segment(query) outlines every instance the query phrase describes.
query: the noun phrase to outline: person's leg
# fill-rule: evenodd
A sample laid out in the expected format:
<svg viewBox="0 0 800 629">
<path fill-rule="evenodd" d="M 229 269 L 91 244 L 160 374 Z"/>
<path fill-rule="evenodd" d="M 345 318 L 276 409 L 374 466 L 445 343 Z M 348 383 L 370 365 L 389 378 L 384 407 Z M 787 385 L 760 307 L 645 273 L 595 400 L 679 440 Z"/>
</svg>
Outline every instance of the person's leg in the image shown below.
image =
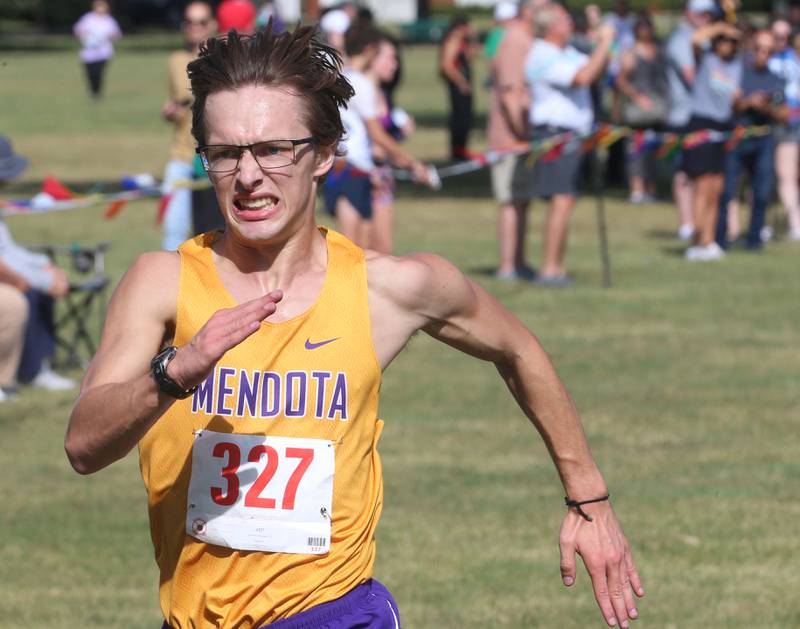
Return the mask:
<svg viewBox="0 0 800 629">
<path fill-rule="evenodd" d="M 10 387 L 16 383 L 16 376 L 22 353 L 28 316 L 28 302 L 22 292 L 8 284 L 0 284 L 0 387 Z"/>
<path fill-rule="evenodd" d="M 85 64 L 91 95 L 96 98 L 101 95 L 103 74 L 106 62 L 107 61 L 98 61 Z"/>
<path fill-rule="evenodd" d="M 451 157 L 455 159 L 463 159 L 467 157 L 467 146 L 468 136 L 472 120 L 472 98 L 471 94 L 463 94 L 458 88 L 451 84 L 450 86 L 451 112 L 450 128 L 451 140 Z"/>
<path fill-rule="evenodd" d="M 165 211 L 163 221 L 163 228 L 162 249 L 169 251 L 174 251 L 191 235 L 192 227 L 191 189 L 185 186 L 176 188 L 175 184 L 180 181 L 190 181 L 193 175 L 193 164 L 177 160 L 171 160 L 166 164 L 161 194 L 170 194 L 171 197 Z"/>
<path fill-rule="evenodd" d="M 640 203 L 644 202 L 646 197 L 645 176 L 645 155 L 644 151 L 640 150 L 635 154 L 631 154 L 633 140 L 629 138 L 626 142 L 627 146 L 626 153 L 626 166 L 628 178 L 629 192 L 629 201 L 632 203 Z"/>
<path fill-rule="evenodd" d="M 727 248 L 728 244 L 727 238 L 728 228 L 728 215 L 729 205 L 734 198 L 739 179 L 741 173 L 742 159 L 742 155 L 738 147 L 735 149 L 727 152 L 725 159 L 725 167 L 722 192 L 719 199 L 718 220 L 716 221 L 715 238 L 718 245 L 723 248 Z"/>
<path fill-rule="evenodd" d="M 798 181 L 800 161 L 800 144 L 793 141 L 779 143 L 776 149 L 775 160 L 775 171 L 778 181 L 778 195 L 786 213 L 789 224 L 789 236 L 800 241 L 800 186 Z"/>
<path fill-rule="evenodd" d="M 672 181 L 672 189 L 674 202 L 678 211 L 679 229 L 679 236 L 685 240 L 689 240 L 694 232 L 693 208 L 695 195 L 695 184 L 684 171 L 675 171 Z"/>
<path fill-rule="evenodd" d="M 752 194 L 753 198 L 750 223 L 747 236 L 746 246 L 751 249 L 758 249 L 762 247 L 761 231 L 764 226 L 767 208 L 772 195 L 774 165 L 773 161 L 774 151 L 774 144 L 771 137 L 756 138 L 754 142 L 755 148 L 752 158 Z"/>
<path fill-rule="evenodd" d="M 345 196 L 340 196 L 336 203 L 336 215 L 339 231 L 352 242 L 361 247 L 369 247 L 369 225 L 368 221 L 364 220 L 360 214 Z"/>
<path fill-rule="evenodd" d="M 546 277 L 563 277 L 566 273 L 564 261 L 567 243 L 569 221 L 576 199 L 574 194 L 557 194 L 552 196 L 545 221 L 543 239 L 543 262 L 540 275 Z"/>
<path fill-rule="evenodd" d="M 530 272 L 527 262 L 526 247 L 526 239 L 528 219 L 528 211 L 529 203 L 525 200 L 516 200 L 512 203 L 516 217 L 515 239 L 514 252 L 514 263 L 515 267 L 518 272 Z"/>
<path fill-rule="evenodd" d="M 40 372 L 46 361 L 53 358 L 55 351 L 54 300 L 48 295 L 35 289 L 30 289 L 25 294 L 29 307 L 29 314 L 22 354 L 17 372 L 17 379 L 24 384 L 33 381 Z"/>
<path fill-rule="evenodd" d="M 372 220 L 368 223 L 370 232 L 369 237 L 369 247 L 380 253 L 391 254 L 394 243 L 394 200 L 383 197 L 379 199 L 373 199 L 372 204 Z"/>
<path fill-rule="evenodd" d="M 722 194 L 724 183 L 724 175 L 721 173 L 714 173 L 706 176 L 706 210 L 705 215 L 700 232 L 700 245 L 707 246 L 715 242 L 716 232 L 716 228 L 719 212 L 719 200 Z"/>
</svg>

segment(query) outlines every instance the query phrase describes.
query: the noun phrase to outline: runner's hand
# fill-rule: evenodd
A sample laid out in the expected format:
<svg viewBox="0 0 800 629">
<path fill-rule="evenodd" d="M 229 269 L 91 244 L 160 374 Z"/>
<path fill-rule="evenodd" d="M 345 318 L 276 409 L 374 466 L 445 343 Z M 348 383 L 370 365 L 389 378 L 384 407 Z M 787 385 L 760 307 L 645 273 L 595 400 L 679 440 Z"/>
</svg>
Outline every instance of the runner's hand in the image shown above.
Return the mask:
<svg viewBox="0 0 800 629">
<path fill-rule="evenodd" d="M 581 556 L 591 579 L 596 600 L 608 625 L 625 628 L 629 626 L 629 620 L 639 618 L 633 594 L 644 597 L 644 590 L 633 562 L 629 545 L 613 510 L 607 501 L 583 506 L 583 510 L 593 518 L 592 522 L 585 521 L 574 509 L 570 509 L 562 524 L 560 534 L 561 572 L 564 584 L 571 587 L 576 577 L 576 553 Z"/>
<path fill-rule="evenodd" d="M 275 290 L 263 296 L 241 304 L 233 308 L 218 310 L 189 342 L 179 349 L 167 369 L 168 375 L 185 388 L 200 384 L 208 375 L 222 356 L 229 350 L 243 341 L 259 329 L 261 321 L 275 312 L 277 303 L 284 297 L 281 290 Z"/>
</svg>

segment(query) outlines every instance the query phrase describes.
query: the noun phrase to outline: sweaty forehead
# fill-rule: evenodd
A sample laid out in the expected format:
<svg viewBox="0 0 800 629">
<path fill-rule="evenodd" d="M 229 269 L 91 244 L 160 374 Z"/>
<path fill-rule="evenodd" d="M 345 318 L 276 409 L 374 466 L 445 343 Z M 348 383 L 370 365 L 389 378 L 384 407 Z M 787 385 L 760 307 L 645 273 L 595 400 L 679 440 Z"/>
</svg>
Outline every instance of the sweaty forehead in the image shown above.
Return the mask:
<svg viewBox="0 0 800 629">
<path fill-rule="evenodd" d="M 257 86 L 246 86 L 234 90 L 215 92 L 208 96 L 205 105 L 205 113 L 206 141 L 210 144 L 249 144 L 259 141 L 275 139 L 291 139 L 305 137 L 311 134 L 305 120 L 306 110 L 301 98 L 295 93 L 285 88 Z"/>
</svg>

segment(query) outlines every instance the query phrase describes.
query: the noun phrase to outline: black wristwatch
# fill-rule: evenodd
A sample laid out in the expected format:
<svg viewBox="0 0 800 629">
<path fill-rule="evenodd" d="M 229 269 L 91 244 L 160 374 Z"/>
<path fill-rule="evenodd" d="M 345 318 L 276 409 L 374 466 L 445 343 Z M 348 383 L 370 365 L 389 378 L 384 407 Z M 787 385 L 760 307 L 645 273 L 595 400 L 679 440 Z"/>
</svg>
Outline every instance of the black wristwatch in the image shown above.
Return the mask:
<svg viewBox="0 0 800 629">
<path fill-rule="evenodd" d="M 178 351 L 174 345 L 163 350 L 154 357 L 151 362 L 151 372 L 160 390 L 165 393 L 177 399 L 184 399 L 192 395 L 198 389 L 197 385 L 193 386 L 188 389 L 184 389 L 174 380 L 167 373 L 167 367 Z"/>
</svg>

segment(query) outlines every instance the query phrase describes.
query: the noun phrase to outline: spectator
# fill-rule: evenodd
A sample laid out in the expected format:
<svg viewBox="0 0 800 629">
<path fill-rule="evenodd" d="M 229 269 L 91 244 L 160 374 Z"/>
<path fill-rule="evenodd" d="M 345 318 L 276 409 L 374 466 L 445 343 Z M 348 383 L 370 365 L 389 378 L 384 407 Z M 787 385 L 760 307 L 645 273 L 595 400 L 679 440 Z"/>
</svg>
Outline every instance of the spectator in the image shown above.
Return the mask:
<svg viewBox="0 0 800 629">
<path fill-rule="evenodd" d="M 667 70 L 670 98 L 670 107 L 667 123 L 670 131 L 677 133 L 684 133 L 691 116 L 691 94 L 696 72 L 696 65 L 692 39 L 695 30 L 709 24 L 716 9 L 714 0 L 687 0 L 684 18 L 669 38 L 666 46 Z M 678 213 L 679 225 L 678 235 L 682 240 L 689 241 L 695 233 L 692 214 L 692 201 L 694 194 L 693 183 L 686 173 L 680 155 L 672 181 L 673 196 Z"/>
<path fill-rule="evenodd" d="M 495 56 L 508 24 L 518 15 L 518 4 L 510 0 L 501 0 L 494 5 L 493 12 L 494 26 L 487 36 L 484 45 L 484 51 L 487 58 L 491 61 Z"/>
<path fill-rule="evenodd" d="M 398 142 L 402 142 L 415 129 L 415 122 L 407 112 L 394 106 L 393 91 L 399 83 L 400 71 L 399 44 L 383 32 L 377 52 L 366 73 L 376 86 L 377 114 L 382 126 L 386 132 Z M 373 156 L 376 166 L 372 180 L 373 186 L 372 195 L 373 215 L 370 225 L 370 248 L 380 253 L 391 254 L 393 247 L 394 206 L 395 196 L 395 180 L 384 150 L 378 144 L 373 144 Z"/>
<path fill-rule="evenodd" d="M 336 216 L 340 230 L 348 238 L 362 247 L 370 247 L 371 228 L 370 223 L 373 217 L 372 190 L 371 179 L 374 175 L 373 145 L 380 146 L 387 158 L 400 167 L 411 169 L 420 181 L 429 183 L 426 166 L 404 151 L 397 142 L 383 127 L 379 118 L 377 90 L 375 84 L 365 73 L 375 58 L 381 41 L 384 37 L 375 27 L 368 23 L 355 22 L 348 31 L 345 40 L 347 63 L 343 73 L 355 91 L 346 108 L 339 110 L 345 130 L 345 139 L 338 147 L 345 158 L 336 160 L 324 183 L 325 208 L 328 213 Z"/>
<path fill-rule="evenodd" d="M 0 403 L 7 401 L 13 394 L 16 388 L 16 377 L 22 353 L 25 336 L 25 331 L 28 315 L 28 303 L 22 291 L 26 285 L 19 281 L 20 277 L 0 261 Z"/>
<path fill-rule="evenodd" d="M 492 90 L 487 132 L 489 149 L 502 150 L 527 141 L 529 104 L 525 75 L 525 61 L 533 42 L 533 27 L 534 5 L 533 0 L 523 0 L 519 5 L 519 15 L 508 22 L 491 66 L 492 78 Z M 533 178 L 524 166 L 525 157 L 507 154 L 491 166 L 492 191 L 499 206 L 498 232 L 500 263 L 495 276 L 502 280 L 533 280 L 536 272 L 527 264 L 525 252 L 525 237 L 527 229 L 527 215 L 529 203 L 533 196 Z"/>
<path fill-rule="evenodd" d="M 225 34 L 231 30 L 235 30 L 241 34 L 254 34 L 256 27 L 256 8 L 251 0 L 223 0 L 217 8 L 216 19 L 220 33 Z"/>
<path fill-rule="evenodd" d="M 704 130 L 715 132 L 730 131 L 733 127 L 733 104 L 739 94 L 742 72 L 742 63 L 736 52 L 741 33 L 736 28 L 726 22 L 716 22 L 693 32 L 692 40 L 697 56 L 701 59 L 693 86 L 691 104 L 691 116 L 688 127 L 689 132 Z M 688 176 L 694 180 L 693 213 L 695 231 L 692 244 L 685 252 L 686 259 L 692 261 L 714 261 L 724 257 L 724 251 L 716 242 L 716 228 L 720 198 L 723 192 L 725 159 L 725 142 L 721 140 L 706 141 L 684 151 L 683 166 Z M 712 47 L 706 51 L 706 45 L 710 41 Z"/>
<path fill-rule="evenodd" d="M 354 2 L 342 2 L 329 10 L 321 17 L 319 25 L 329 44 L 338 50 L 344 59 L 346 55 L 345 44 L 345 36 L 348 30 L 358 15 L 358 8 Z"/>
<path fill-rule="evenodd" d="M 634 31 L 635 40 L 633 46 L 623 53 L 616 85 L 625 99 L 622 106 L 622 119 L 623 123 L 637 130 L 659 128 L 665 123 L 669 108 L 669 99 L 666 69 L 666 62 L 659 44 L 656 40 L 653 25 L 648 15 L 644 14 L 637 19 Z M 643 147 L 630 156 L 627 162 L 630 191 L 630 202 L 635 203 L 645 203 L 653 200 L 657 173 L 657 162 L 654 148 Z"/>
<path fill-rule="evenodd" d="M 163 193 L 171 196 L 163 216 L 163 235 L 162 248 L 171 251 L 177 250 L 178 246 L 189 237 L 192 230 L 192 194 L 188 187 L 175 187 L 175 182 L 192 180 L 194 173 L 195 142 L 191 134 L 192 119 L 191 108 L 193 100 L 186 66 L 198 55 L 200 46 L 206 39 L 214 34 L 216 25 L 213 16 L 213 10 L 208 2 L 192 1 L 185 7 L 183 23 L 184 48 L 172 53 L 168 62 L 169 99 L 162 108 L 162 116 L 173 125 L 173 136 L 170 159 L 165 168 L 163 186 Z"/>
<path fill-rule="evenodd" d="M 798 180 L 800 176 L 800 57 L 791 42 L 791 26 L 787 20 L 779 19 L 772 24 L 772 32 L 775 43 L 775 51 L 769 62 L 769 69 L 785 81 L 785 101 L 789 111 L 789 118 L 786 123 L 777 125 L 775 129 L 776 148 L 775 163 L 779 197 L 789 222 L 789 240 L 800 241 L 800 188 Z"/>
<path fill-rule="evenodd" d="M 441 76 L 447 84 L 450 104 L 449 129 L 450 133 L 450 154 L 452 160 L 466 160 L 471 158 L 468 148 L 468 137 L 473 121 L 472 64 L 475 54 L 475 34 L 467 16 L 460 15 L 453 18 L 441 42 L 439 66 Z"/>
<path fill-rule="evenodd" d="M 583 134 L 591 130 L 594 118 L 589 86 L 601 76 L 607 63 L 615 34 L 612 27 L 606 23 L 598 30 L 596 47 L 589 57 L 568 44 L 573 30 L 572 19 L 561 5 L 551 4 L 537 10 L 534 19 L 534 32 L 537 37 L 526 59 L 525 72 L 531 96 L 530 119 L 533 140 L 542 140 L 568 132 Z M 535 189 L 538 196 L 549 200 L 549 207 L 544 229 L 543 244 L 543 263 L 535 281 L 542 286 L 564 287 L 572 283 L 565 269 L 565 258 L 569 220 L 576 200 L 578 175 L 582 156 L 577 152 L 568 152 L 551 161 L 539 159 L 534 168 Z"/>
<path fill-rule="evenodd" d="M 274 0 L 263 0 L 258 9 L 256 20 L 256 27 L 263 30 L 272 20 L 272 30 L 276 33 L 282 33 L 287 29 Z"/>
<path fill-rule="evenodd" d="M 752 188 L 751 220 L 746 238 L 746 248 L 750 250 L 760 250 L 762 246 L 761 232 L 773 188 L 775 137 L 771 134 L 745 139 L 726 154 L 725 163 L 725 180 L 716 230 L 716 243 L 723 248 L 727 248 L 727 204 L 735 196 L 742 167 L 749 171 Z M 785 122 L 788 118 L 788 111 L 784 99 L 785 82 L 769 70 L 768 63 L 774 48 L 774 38 L 769 30 L 756 31 L 753 53 L 746 58 L 742 74 L 740 92 L 733 106 L 738 114 L 735 124 L 745 126 L 771 126 L 776 122 Z"/>
<path fill-rule="evenodd" d="M 108 62 L 113 56 L 113 41 L 121 37 L 122 33 L 116 20 L 111 16 L 109 4 L 106 0 L 93 0 L 92 5 L 92 10 L 82 16 L 74 26 L 73 31 L 81 43 L 80 59 L 84 64 L 91 96 L 96 99 L 100 97 L 102 92 L 104 73 Z"/>
<path fill-rule="evenodd" d="M 46 255 L 32 252 L 15 243 L 5 222 L 0 217 L 0 261 L 4 283 L 12 285 L 25 294 L 28 304 L 28 316 L 24 334 L 22 354 L 18 361 L 16 376 L 18 381 L 48 390 L 63 390 L 75 387 L 72 381 L 57 374 L 52 370 L 51 361 L 55 352 L 54 300 L 65 296 L 69 290 L 69 284 L 65 272 L 52 264 Z M 20 175 L 28 165 L 27 159 L 15 154 L 9 140 L 0 135 L 0 185 Z M 4 376 L 0 386 L 4 385 L 8 376 Z M 10 355 L 16 355 L 13 348 Z"/>
</svg>

